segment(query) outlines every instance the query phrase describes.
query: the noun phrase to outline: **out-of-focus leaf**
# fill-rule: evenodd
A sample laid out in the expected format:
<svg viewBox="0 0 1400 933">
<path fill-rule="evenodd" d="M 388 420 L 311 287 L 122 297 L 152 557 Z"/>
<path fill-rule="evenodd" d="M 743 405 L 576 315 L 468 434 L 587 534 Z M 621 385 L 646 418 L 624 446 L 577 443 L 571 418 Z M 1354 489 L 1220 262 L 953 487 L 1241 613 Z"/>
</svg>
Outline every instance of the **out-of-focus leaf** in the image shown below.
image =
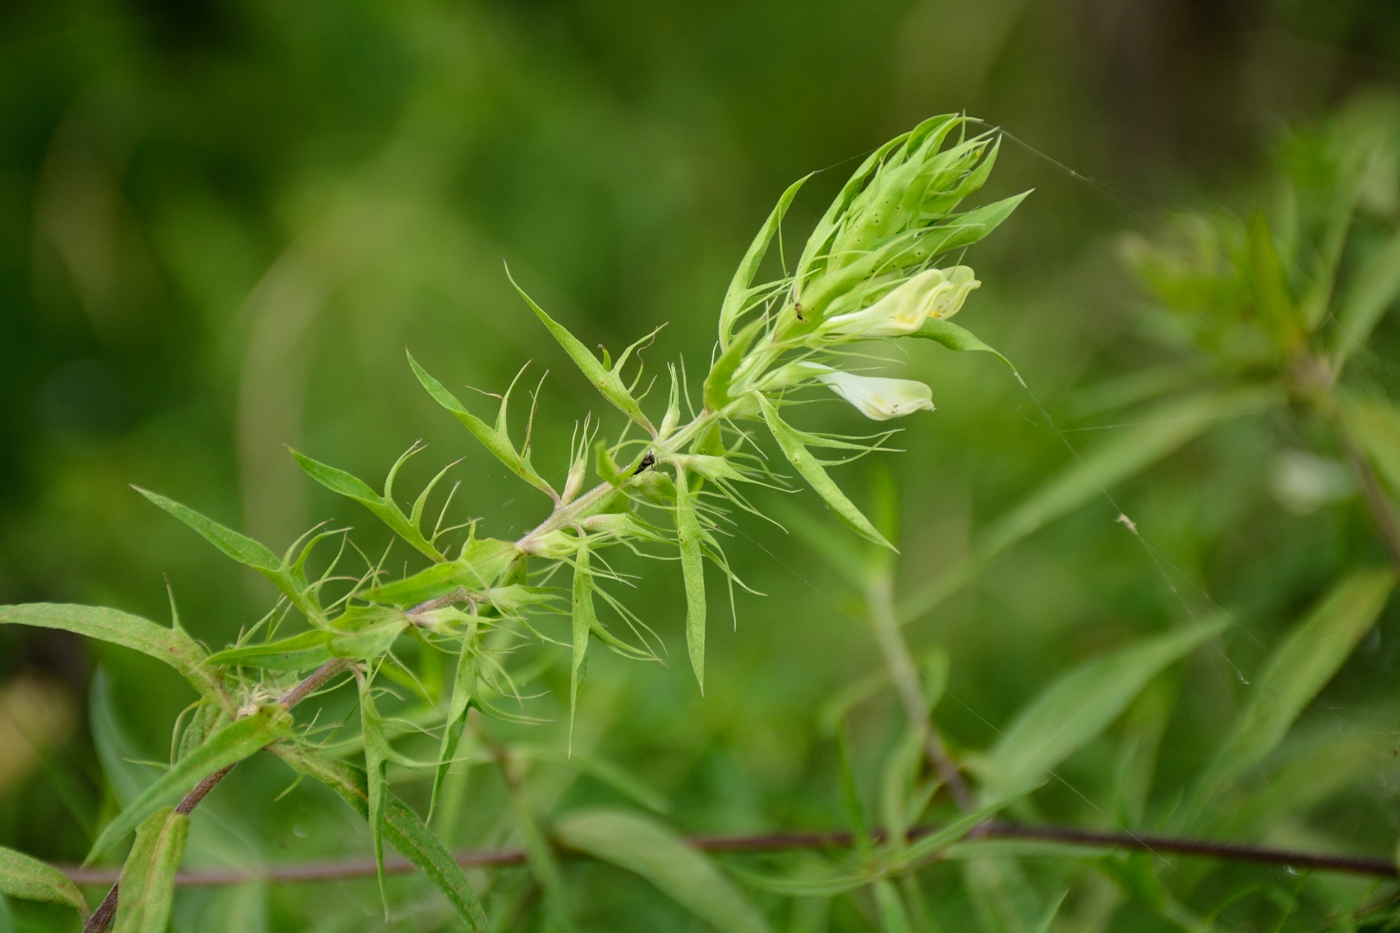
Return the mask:
<svg viewBox="0 0 1400 933">
<path fill-rule="evenodd" d="M 182 630 L 164 627 L 144 618 L 114 609 L 68 604 L 30 603 L 26 604 L 0 606 L 0 624 L 18 624 L 69 631 L 87 637 L 123 646 L 162 661 L 181 673 L 202 695 L 226 702 L 221 683 L 213 673 L 202 666 L 205 659 L 205 650 Z"/>
<path fill-rule="evenodd" d="M 859 533 L 871 541 L 893 550 L 892 546 L 829 477 L 824 469 L 805 447 L 795 431 L 780 418 L 777 411 L 767 399 L 760 395 L 758 399 L 767 425 L 788 460 L 818 495 L 822 497 L 837 515 Z"/>
<path fill-rule="evenodd" d="M 965 329 L 946 320 L 930 318 L 911 336 L 932 340 L 952 350 L 964 352 L 985 352 L 994 355 L 1016 373 L 1015 366 L 1001 353 Z"/>
<path fill-rule="evenodd" d="M 568 931 L 578 929 L 573 918 L 565 885 L 554 854 L 526 800 L 518 786 L 510 789 L 510 799 L 530 870 L 544 892 L 547 908 L 551 917 L 559 926 Z"/>
<path fill-rule="evenodd" d="M 1351 436 L 1363 450 L 1393 494 L 1400 494 L 1400 411 L 1386 401 L 1344 398 L 1342 409 L 1344 423 Z"/>
<path fill-rule="evenodd" d="M 1279 348 L 1286 351 L 1298 346 L 1305 338 L 1307 325 L 1300 308 L 1291 295 L 1286 273 L 1265 216 L 1261 212 L 1253 217 L 1248 226 L 1248 247 L 1251 279 L 1256 307 Z"/>
<path fill-rule="evenodd" d="M 392 497 L 392 483 L 396 471 L 412 450 L 396 463 L 387 480 L 385 494 L 379 495 L 367 484 L 350 473 L 317 461 L 293 449 L 291 454 L 300 467 L 312 478 L 331 491 L 360 503 L 405 541 L 432 560 L 439 562 L 445 560 L 440 553 L 425 537 L 415 522 L 411 521 Z"/>
<path fill-rule="evenodd" d="M 890 880 L 881 878 L 875 882 L 874 889 L 882 933 L 910 933 L 911 927 L 909 919 L 896 887 Z"/>
<path fill-rule="evenodd" d="M 488 933 L 490 925 L 475 895 L 451 854 L 413 811 L 397 797 L 389 793 L 383 809 L 383 834 L 390 844 L 427 875 L 448 900 L 457 915 L 473 933 Z M 284 743 L 278 743 L 268 749 L 300 774 L 326 785 L 367 820 L 370 812 L 367 775 L 363 769 L 312 750 Z"/>
<path fill-rule="evenodd" d="M 174 891 L 175 876 L 183 856 L 189 825 L 189 818 L 171 808 L 164 808 L 153 813 L 143 821 L 137 830 L 135 843 L 123 866 L 119 885 L 120 895 L 112 933 L 166 933 Z"/>
<path fill-rule="evenodd" d="M 1230 622 L 1223 617 L 1212 622 L 1184 629 L 1083 663 L 1059 677 L 1020 712 L 989 753 L 988 778 L 989 796 L 1022 792 L 1038 785 L 1055 766 L 1101 733 L 1156 674 L 1206 640 L 1220 633 Z"/>
<path fill-rule="evenodd" d="M 99 667 L 94 675 L 88 706 L 90 727 L 103 776 L 118 804 L 128 806 L 160 773 L 156 770 L 140 763 L 142 754 L 119 716 L 116 706 L 111 678 L 105 668 Z"/>
<path fill-rule="evenodd" d="M 90 911 L 86 900 L 77 887 L 61 872 L 36 859 L 11 849 L 0 847 L 0 894 L 23 900 L 57 903 L 73 907 L 84 919 Z"/>
<path fill-rule="evenodd" d="M 292 724 L 290 715 L 279 706 L 268 706 L 247 717 L 233 722 L 214 733 L 204 745 L 188 754 L 146 788 L 103 829 L 87 857 L 89 863 L 109 848 L 163 805 L 189 790 L 199 781 L 210 774 L 253 755 L 262 747 L 289 733 Z"/>
<path fill-rule="evenodd" d="M 964 885 L 985 933 L 1024 933 L 1035 928 L 1040 919 L 1041 911 L 1032 894 L 1032 888 L 1021 866 L 1015 860 L 1000 858 L 976 858 L 966 860 L 963 865 Z"/>
<path fill-rule="evenodd" d="M 1355 276 L 1355 281 L 1338 310 L 1333 348 L 1334 366 L 1339 370 L 1354 352 L 1363 345 L 1380 319 L 1400 296 L 1400 232 L 1396 232 L 1370 255 Z"/>
<path fill-rule="evenodd" d="M 1384 607 L 1396 583 L 1396 572 L 1389 567 L 1358 570 L 1335 586 L 1270 655 L 1260 675 L 1254 680 L 1250 702 L 1201 781 L 1195 795 L 1196 807 L 1186 810 L 1188 819 L 1230 787 L 1278 746 L 1300 713 L 1342 666 L 1361 637 L 1369 630 Z"/>
<path fill-rule="evenodd" d="M 728 349 L 733 327 L 743 311 L 749 296 L 750 285 L 794 197 L 805 182 L 810 178 L 810 173 L 791 185 L 784 192 L 752 242 L 736 270 L 724 297 L 719 316 L 718 331 L 721 350 Z"/>
<path fill-rule="evenodd" d="M 738 889 L 703 856 L 655 821 L 627 812 L 612 810 L 594 810 L 571 814 L 555 825 L 555 833 L 562 845 L 614 864 L 645 878 L 673 900 L 724 933 L 766 933 L 768 926 Z"/>
<path fill-rule="evenodd" d="M 441 787 L 451 767 L 466 721 L 469 708 L 473 699 L 477 697 L 479 660 L 477 656 L 478 622 L 473 618 L 462 640 L 455 673 L 447 717 L 444 723 L 438 762 L 435 772 L 429 810 L 429 820 L 435 811 Z"/>
<path fill-rule="evenodd" d="M 702 547 L 704 534 L 689 487 L 686 471 L 677 465 L 676 470 L 676 532 L 682 567 L 687 608 L 686 635 L 689 657 L 702 694 L 704 690 L 706 619 L 707 614 Z"/>
<path fill-rule="evenodd" d="M 903 599 L 899 606 L 899 619 L 906 623 L 929 612 L 983 570 L 992 560 L 1048 523 L 1103 495 L 1105 489 L 1143 470 L 1186 444 L 1221 419 L 1259 412 L 1282 400 L 1277 391 L 1252 388 L 1222 392 L 1209 392 L 1173 400 L 1144 412 L 1141 421 L 1081 456 L 989 526 L 974 543 L 970 555 Z"/>
<path fill-rule="evenodd" d="M 180 503 L 139 487 L 132 487 L 151 502 L 189 526 L 228 557 L 257 571 L 273 583 L 309 621 L 316 625 L 322 624 L 324 615 L 306 578 L 303 567 L 306 553 L 293 562 L 290 554 L 280 561 L 265 545 L 216 522 Z"/>
</svg>

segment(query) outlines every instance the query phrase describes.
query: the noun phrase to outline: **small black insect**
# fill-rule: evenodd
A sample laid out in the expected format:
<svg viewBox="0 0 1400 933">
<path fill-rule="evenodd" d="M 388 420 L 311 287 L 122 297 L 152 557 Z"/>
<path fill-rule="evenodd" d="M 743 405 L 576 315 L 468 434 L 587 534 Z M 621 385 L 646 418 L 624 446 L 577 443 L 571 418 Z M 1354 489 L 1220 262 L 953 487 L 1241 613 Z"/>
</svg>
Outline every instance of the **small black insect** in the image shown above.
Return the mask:
<svg viewBox="0 0 1400 933">
<path fill-rule="evenodd" d="M 648 451 L 645 455 L 632 475 L 635 476 L 655 465 L 656 458 L 653 452 Z"/>
</svg>

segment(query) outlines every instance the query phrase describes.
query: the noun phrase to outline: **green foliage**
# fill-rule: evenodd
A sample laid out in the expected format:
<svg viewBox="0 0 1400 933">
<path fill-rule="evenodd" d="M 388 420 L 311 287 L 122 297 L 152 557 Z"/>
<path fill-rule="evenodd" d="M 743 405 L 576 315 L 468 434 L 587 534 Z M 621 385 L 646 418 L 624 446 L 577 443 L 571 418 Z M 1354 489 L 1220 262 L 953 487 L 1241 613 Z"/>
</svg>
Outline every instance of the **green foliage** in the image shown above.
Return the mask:
<svg viewBox="0 0 1400 933">
<path fill-rule="evenodd" d="M 113 927 L 114 933 L 163 933 L 167 928 L 173 900 L 175 876 L 184 853 L 189 827 L 189 818 L 171 808 L 164 808 L 151 813 L 137 828 L 136 841 L 124 864 L 119 884 L 121 895 Z"/>
<path fill-rule="evenodd" d="M 579 811 L 557 824 L 555 830 L 563 845 L 640 875 L 692 913 L 723 933 L 763 933 L 770 928 L 739 891 L 704 857 L 685 845 L 673 834 L 650 819 L 622 810 Z"/>
<path fill-rule="evenodd" d="M 0 894 L 23 900 L 51 902 L 74 907 L 85 920 L 89 912 L 88 905 L 80 890 L 63 874 L 45 863 L 14 850 L 0 848 Z"/>
</svg>

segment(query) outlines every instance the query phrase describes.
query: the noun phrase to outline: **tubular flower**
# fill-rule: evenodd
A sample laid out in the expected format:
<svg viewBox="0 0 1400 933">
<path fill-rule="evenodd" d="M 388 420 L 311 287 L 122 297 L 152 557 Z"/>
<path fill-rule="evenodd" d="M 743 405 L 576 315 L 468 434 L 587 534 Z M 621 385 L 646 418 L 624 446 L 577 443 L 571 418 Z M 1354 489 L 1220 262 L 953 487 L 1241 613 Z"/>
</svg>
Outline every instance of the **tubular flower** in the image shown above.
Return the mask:
<svg viewBox="0 0 1400 933">
<path fill-rule="evenodd" d="M 929 317 L 945 319 L 957 313 L 969 292 L 981 285 L 970 267 L 957 266 L 947 270 L 931 268 L 911 278 L 865 309 L 833 317 L 827 323 L 827 333 L 866 337 L 890 337 L 908 335 L 918 330 Z"/>
<path fill-rule="evenodd" d="M 934 410 L 931 387 L 918 381 L 894 378 L 862 376 L 844 372 L 835 371 L 818 376 L 818 379 L 872 420 L 882 421 L 906 415 L 919 410 Z"/>
</svg>

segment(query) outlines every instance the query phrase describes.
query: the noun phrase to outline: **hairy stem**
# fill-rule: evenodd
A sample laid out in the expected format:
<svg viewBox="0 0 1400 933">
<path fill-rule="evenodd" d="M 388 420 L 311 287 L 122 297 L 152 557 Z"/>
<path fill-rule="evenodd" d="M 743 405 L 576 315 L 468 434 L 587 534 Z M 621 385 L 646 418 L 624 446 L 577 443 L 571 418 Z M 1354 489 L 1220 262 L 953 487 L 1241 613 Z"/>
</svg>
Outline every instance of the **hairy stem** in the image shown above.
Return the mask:
<svg viewBox="0 0 1400 933">
<path fill-rule="evenodd" d="M 866 596 L 868 612 L 874 633 L 911 728 L 920 733 L 926 758 L 944 783 L 957 805 L 966 812 L 976 808 L 976 801 L 957 765 L 951 758 L 932 718 L 916 666 L 903 635 L 894 606 L 892 574 L 886 568 L 872 573 Z"/>
<path fill-rule="evenodd" d="M 334 659 L 325 663 L 286 693 L 279 702 L 288 711 L 337 675 L 348 669 L 351 662 L 345 659 Z M 115 917 L 119 901 L 119 883 L 114 882 L 97 909 L 89 917 L 83 928 L 83 933 L 106 933 Z M 175 808 L 178 813 L 188 816 L 233 769 L 236 765 L 230 765 L 207 776 L 188 792 Z"/>
</svg>

